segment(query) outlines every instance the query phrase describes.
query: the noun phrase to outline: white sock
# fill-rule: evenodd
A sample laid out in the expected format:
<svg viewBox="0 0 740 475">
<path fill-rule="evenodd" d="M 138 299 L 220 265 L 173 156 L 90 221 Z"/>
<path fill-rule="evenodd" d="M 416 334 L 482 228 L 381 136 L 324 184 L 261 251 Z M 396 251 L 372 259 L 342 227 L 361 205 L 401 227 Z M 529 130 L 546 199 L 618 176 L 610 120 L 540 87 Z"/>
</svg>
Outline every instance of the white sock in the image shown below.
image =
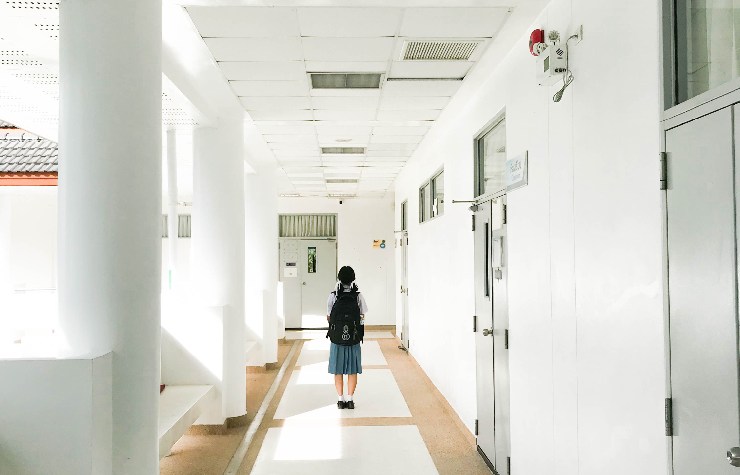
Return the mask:
<svg viewBox="0 0 740 475">
<path fill-rule="evenodd" d="M 353 395 L 349 395 L 345 397 L 348 398 L 345 400 L 349 401 L 353 401 Z"/>
<path fill-rule="evenodd" d="M 342 396 L 338 396 L 338 402 L 344 402 L 345 400 L 343 394 Z"/>
</svg>

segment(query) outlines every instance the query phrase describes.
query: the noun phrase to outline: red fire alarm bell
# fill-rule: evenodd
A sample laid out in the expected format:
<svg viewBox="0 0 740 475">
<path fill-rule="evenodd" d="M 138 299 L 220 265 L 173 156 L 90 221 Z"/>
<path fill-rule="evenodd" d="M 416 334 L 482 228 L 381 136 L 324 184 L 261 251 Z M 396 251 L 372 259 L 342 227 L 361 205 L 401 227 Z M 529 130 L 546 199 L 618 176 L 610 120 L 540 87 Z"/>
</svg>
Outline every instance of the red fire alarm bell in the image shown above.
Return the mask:
<svg viewBox="0 0 740 475">
<path fill-rule="evenodd" d="M 545 31 L 542 29 L 537 29 L 532 31 L 529 42 L 529 47 L 530 53 L 534 56 L 538 56 L 544 50 L 545 42 Z"/>
</svg>

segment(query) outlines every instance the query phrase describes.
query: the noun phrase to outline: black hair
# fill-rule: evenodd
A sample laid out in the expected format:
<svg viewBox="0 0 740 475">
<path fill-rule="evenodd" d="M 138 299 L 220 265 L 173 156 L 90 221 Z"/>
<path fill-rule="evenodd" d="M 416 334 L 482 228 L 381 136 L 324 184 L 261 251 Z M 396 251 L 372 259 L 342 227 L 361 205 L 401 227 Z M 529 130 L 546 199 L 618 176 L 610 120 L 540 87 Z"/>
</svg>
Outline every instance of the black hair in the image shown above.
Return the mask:
<svg viewBox="0 0 740 475">
<path fill-rule="evenodd" d="M 355 279 L 355 273 L 353 269 L 349 266 L 343 266 L 339 271 L 337 276 L 339 281 L 346 285 L 350 285 Z"/>
</svg>

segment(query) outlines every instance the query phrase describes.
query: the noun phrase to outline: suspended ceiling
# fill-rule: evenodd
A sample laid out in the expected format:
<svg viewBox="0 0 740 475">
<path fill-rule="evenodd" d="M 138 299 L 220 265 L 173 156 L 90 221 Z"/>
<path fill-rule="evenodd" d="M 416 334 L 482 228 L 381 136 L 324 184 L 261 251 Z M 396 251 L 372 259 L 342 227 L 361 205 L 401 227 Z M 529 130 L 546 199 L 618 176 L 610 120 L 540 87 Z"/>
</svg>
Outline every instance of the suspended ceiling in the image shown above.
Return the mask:
<svg viewBox="0 0 740 475">
<path fill-rule="evenodd" d="M 186 6 L 174 5 L 177 1 L 165 0 L 165 39 L 170 32 L 173 7 L 180 11 L 188 24 L 178 32 L 198 39 L 179 37 L 174 43 L 194 50 L 201 47 L 209 59 L 207 65 L 201 60 L 194 75 L 210 75 L 220 82 L 258 129 L 278 164 L 280 194 L 310 196 L 383 196 L 433 123 L 509 18 L 515 1 L 482 0 L 416 0 L 363 2 L 353 1 L 224 1 L 192 0 Z M 58 1 L 29 2 L 0 0 L 0 115 L 53 140 L 58 126 Z M 163 100 L 163 123 L 170 127 L 191 128 L 203 122 L 197 106 L 184 99 L 185 95 L 165 78 Z M 436 42 L 464 41 L 475 46 L 469 58 L 460 60 L 403 60 L 408 41 Z M 379 89 L 313 89 L 309 73 L 336 73 L 380 73 Z M 362 148 L 362 154 L 321 153 L 327 147 Z M 215 95 L 216 87 L 202 88 L 190 97 Z M 443 45 L 438 52 L 451 51 Z"/>
</svg>

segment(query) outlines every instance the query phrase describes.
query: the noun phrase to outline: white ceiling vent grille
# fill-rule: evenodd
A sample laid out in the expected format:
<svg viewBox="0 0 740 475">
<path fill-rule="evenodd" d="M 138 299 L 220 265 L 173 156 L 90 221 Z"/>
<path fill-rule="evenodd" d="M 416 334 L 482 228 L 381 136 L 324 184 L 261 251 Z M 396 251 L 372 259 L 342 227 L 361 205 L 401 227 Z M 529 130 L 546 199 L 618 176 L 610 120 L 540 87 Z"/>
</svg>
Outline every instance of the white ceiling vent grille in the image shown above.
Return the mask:
<svg viewBox="0 0 740 475">
<path fill-rule="evenodd" d="M 379 89 L 381 81 L 381 73 L 310 73 L 312 88 L 315 89 Z"/>
<path fill-rule="evenodd" d="M 423 40 L 419 41 L 406 41 L 402 50 L 401 60 L 418 61 L 468 61 L 482 41 L 480 40 L 432 40 L 426 41 Z"/>
<path fill-rule="evenodd" d="M 363 147 L 321 147 L 321 154 L 347 154 L 360 155 L 365 153 L 366 149 Z"/>
<path fill-rule="evenodd" d="M 58 10 L 60 2 L 56 1 L 14 1 L 6 0 L 5 4 L 8 4 L 11 8 L 15 9 L 26 10 Z"/>
<path fill-rule="evenodd" d="M 327 184 L 354 184 L 358 183 L 358 179 L 327 179 L 325 180 Z"/>
</svg>

